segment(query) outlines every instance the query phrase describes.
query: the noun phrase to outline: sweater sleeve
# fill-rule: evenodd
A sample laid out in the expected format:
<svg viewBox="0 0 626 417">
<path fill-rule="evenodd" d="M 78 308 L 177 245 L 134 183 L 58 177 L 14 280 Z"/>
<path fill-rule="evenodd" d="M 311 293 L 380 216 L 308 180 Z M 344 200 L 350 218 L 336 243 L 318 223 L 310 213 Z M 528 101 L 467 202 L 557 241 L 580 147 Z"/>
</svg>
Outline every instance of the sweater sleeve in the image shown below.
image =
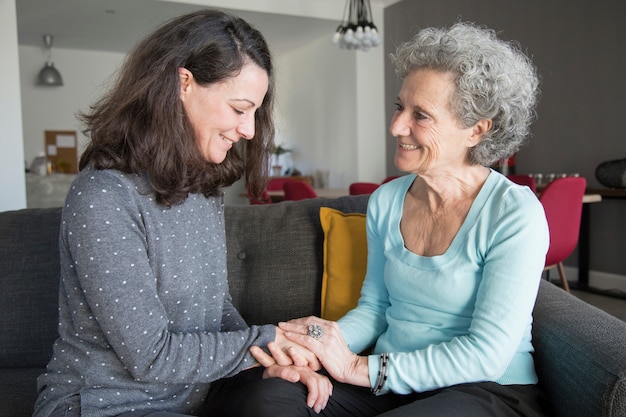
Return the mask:
<svg viewBox="0 0 626 417">
<path fill-rule="evenodd" d="M 343 337 L 351 351 L 358 354 L 373 346 L 378 336 L 386 330 L 387 326 L 385 315 L 386 310 L 389 305 L 389 295 L 383 279 L 385 262 L 384 246 L 379 230 L 367 207 L 368 211 L 366 219 L 366 229 L 368 253 L 366 273 L 357 307 L 346 314 L 338 321 Z M 376 197 L 371 197 L 371 202 Z"/>
<path fill-rule="evenodd" d="M 177 224 L 207 221 L 197 212 L 187 218 L 183 208 L 172 208 L 175 221 L 158 232 L 147 227 L 149 216 L 158 216 L 157 206 L 146 208 L 145 195 L 116 177 L 100 172 L 81 178 L 70 191 L 64 213 L 61 242 L 68 259 L 64 281 L 69 308 L 73 313 L 67 334 L 94 345 L 92 352 L 113 365 L 119 361 L 120 367 L 130 372 L 136 381 L 183 383 L 208 382 L 234 374 L 254 363 L 247 349 L 254 344 L 265 345 L 275 337 L 274 326 L 253 326 L 248 328 L 230 303 L 226 282 L 210 281 L 215 274 L 202 272 L 203 263 L 185 262 L 193 257 L 190 248 L 195 245 L 201 255 L 204 246 L 186 236 Z M 97 382 L 102 376 L 102 370 L 85 368 L 85 376 Z M 148 242 L 177 238 L 182 246 L 164 244 L 157 247 Z M 198 286 L 206 295 L 189 291 L 206 276 L 207 282 Z M 181 264 L 164 270 L 158 262 L 166 262 Z M 215 302 L 223 293 L 226 301 Z M 221 331 L 222 321 L 226 329 Z"/>
</svg>

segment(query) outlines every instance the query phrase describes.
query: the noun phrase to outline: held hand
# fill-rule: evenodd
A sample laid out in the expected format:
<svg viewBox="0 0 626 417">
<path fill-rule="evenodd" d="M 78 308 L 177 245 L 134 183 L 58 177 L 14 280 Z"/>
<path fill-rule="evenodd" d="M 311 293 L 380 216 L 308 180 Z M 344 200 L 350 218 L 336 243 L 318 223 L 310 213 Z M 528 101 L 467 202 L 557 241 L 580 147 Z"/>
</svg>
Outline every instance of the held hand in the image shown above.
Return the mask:
<svg viewBox="0 0 626 417">
<path fill-rule="evenodd" d="M 279 328 L 285 331 L 285 335 L 289 340 L 305 347 L 315 354 L 328 373 L 336 380 L 354 385 L 366 387 L 370 386 L 367 357 L 359 356 L 351 352 L 344 340 L 337 323 L 314 317 L 309 317 L 292 320 L 286 323 L 279 323 Z"/>
<path fill-rule="evenodd" d="M 304 367 L 293 365 L 280 365 L 286 361 L 291 362 L 290 358 L 274 343 L 269 343 L 268 347 L 272 355 L 270 355 L 257 346 L 251 346 L 250 351 L 255 358 L 265 369 L 263 374 L 263 378 L 281 378 L 291 382 L 301 382 L 306 386 L 308 391 L 307 400 L 307 405 L 319 414 L 325 408 L 332 393 L 332 384 L 328 378 L 313 371 L 308 367 Z M 279 361 L 275 360 L 280 357 Z"/>
<path fill-rule="evenodd" d="M 286 338 L 282 329 L 278 327 L 276 329 L 276 338 L 275 343 L 285 354 L 280 359 L 286 359 L 286 357 L 291 358 L 291 362 L 280 361 L 279 364 L 284 365 L 289 365 L 293 364 L 297 366 L 307 366 L 314 371 L 320 370 L 322 366 L 321 366 L 320 362 L 314 353 L 305 347 L 296 343 L 295 342 Z"/>
</svg>

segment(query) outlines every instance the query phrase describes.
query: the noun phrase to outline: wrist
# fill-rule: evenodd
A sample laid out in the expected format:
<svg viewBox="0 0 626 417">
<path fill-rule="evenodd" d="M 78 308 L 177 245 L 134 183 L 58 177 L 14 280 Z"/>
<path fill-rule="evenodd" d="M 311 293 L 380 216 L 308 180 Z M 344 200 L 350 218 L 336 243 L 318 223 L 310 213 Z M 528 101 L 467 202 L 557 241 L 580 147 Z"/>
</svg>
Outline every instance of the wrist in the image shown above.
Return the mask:
<svg viewBox="0 0 626 417">
<path fill-rule="evenodd" d="M 353 358 L 350 365 L 348 373 L 343 381 L 339 381 L 341 382 L 348 383 L 352 385 L 364 387 L 369 387 L 370 385 L 369 375 L 368 358 L 365 356 L 361 356 L 354 354 Z"/>
</svg>

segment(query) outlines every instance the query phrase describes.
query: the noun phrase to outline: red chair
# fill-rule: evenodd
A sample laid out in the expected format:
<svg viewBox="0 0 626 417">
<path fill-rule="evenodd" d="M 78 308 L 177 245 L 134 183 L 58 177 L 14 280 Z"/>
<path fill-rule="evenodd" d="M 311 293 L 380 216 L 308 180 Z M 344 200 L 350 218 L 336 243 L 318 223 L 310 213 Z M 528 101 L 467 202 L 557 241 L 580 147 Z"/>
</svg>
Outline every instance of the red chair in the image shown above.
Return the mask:
<svg viewBox="0 0 626 417">
<path fill-rule="evenodd" d="M 509 174 L 511 175 L 507 175 L 507 178 L 513 182 L 518 184 L 528 186 L 535 194 L 536 192 L 536 184 L 535 180 L 532 176 L 528 175 L 514 174 Z"/>
<path fill-rule="evenodd" d="M 390 181 L 399 177 L 401 175 L 393 175 L 385 178 L 381 183 L 381 185 L 386 183 Z"/>
<path fill-rule="evenodd" d="M 272 202 L 271 197 L 270 197 L 267 189 L 263 191 L 263 192 L 260 199 L 258 199 L 254 197 L 249 193 L 248 194 L 248 198 L 250 205 L 256 205 L 271 204 Z"/>
<path fill-rule="evenodd" d="M 557 179 L 548 184 L 539 196 L 545 212 L 550 234 L 550 245 L 546 257 L 545 270 L 549 270 L 557 266 L 564 289 L 569 292 L 569 286 L 562 262 L 570 256 L 578 242 L 582 212 L 583 200 L 586 187 L 586 179 L 581 177 L 569 177 Z"/>
<path fill-rule="evenodd" d="M 283 188 L 285 195 L 285 200 L 289 200 L 294 201 L 318 197 L 315 191 L 312 186 L 307 183 L 302 181 L 297 181 L 289 180 L 283 183 Z"/>
<path fill-rule="evenodd" d="M 352 195 L 370 194 L 378 188 L 380 184 L 368 182 L 356 182 L 350 184 L 349 189 L 349 194 Z"/>
<path fill-rule="evenodd" d="M 272 191 L 278 191 L 283 190 L 283 186 L 286 181 L 288 181 L 288 179 L 284 178 L 270 178 L 268 182 L 267 189 L 267 190 Z"/>
</svg>

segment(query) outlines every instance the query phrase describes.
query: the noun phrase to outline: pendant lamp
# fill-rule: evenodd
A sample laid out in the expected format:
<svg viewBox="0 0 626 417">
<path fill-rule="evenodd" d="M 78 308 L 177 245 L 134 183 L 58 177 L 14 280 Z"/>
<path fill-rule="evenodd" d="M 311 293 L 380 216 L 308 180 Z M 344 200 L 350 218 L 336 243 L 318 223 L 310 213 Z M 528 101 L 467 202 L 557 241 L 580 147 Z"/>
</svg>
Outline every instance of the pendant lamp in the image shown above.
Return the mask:
<svg viewBox="0 0 626 417">
<path fill-rule="evenodd" d="M 44 35 L 43 37 L 46 48 L 48 52 L 48 58 L 44 66 L 40 71 L 38 77 L 38 85 L 45 86 L 62 86 L 63 82 L 62 77 L 58 70 L 54 66 L 52 59 L 52 43 L 53 39 L 52 35 Z"/>
<path fill-rule="evenodd" d="M 334 34 L 331 41 L 343 49 L 355 49 L 363 51 L 367 51 L 372 47 L 378 46 L 381 42 L 381 38 L 373 21 L 371 9 L 370 0 L 347 0 L 342 21 Z"/>
</svg>

